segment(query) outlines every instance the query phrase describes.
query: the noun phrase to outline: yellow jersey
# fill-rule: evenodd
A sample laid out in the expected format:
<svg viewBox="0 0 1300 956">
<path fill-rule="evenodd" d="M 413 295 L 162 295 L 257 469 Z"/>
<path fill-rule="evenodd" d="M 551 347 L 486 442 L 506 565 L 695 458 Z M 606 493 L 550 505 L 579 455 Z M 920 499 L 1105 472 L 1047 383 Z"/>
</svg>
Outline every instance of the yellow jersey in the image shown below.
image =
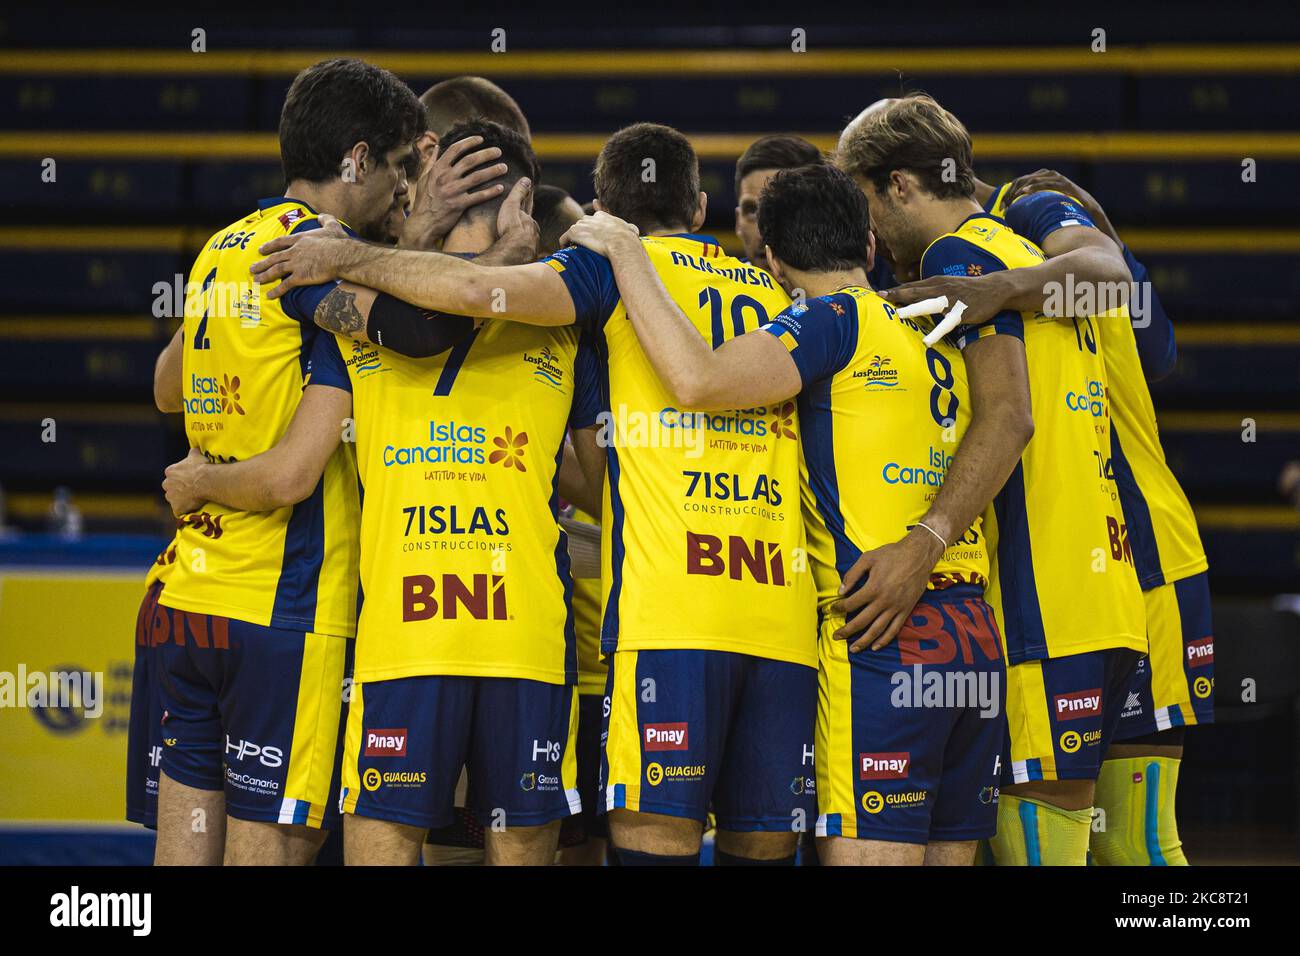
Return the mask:
<svg viewBox="0 0 1300 956">
<path fill-rule="evenodd" d="M 1002 631 L 1010 664 L 1113 648 L 1146 651 L 1144 605 L 1129 549 L 1116 484 L 1106 467 L 1111 445 L 1104 362 L 1099 352 L 1100 324 L 1089 318 L 1064 323 L 1038 313 L 1004 311 L 980 326 L 959 328 L 955 334 L 961 348 L 986 335 L 1010 334 L 1024 340 L 1035 433 L 1010 477 L 983 517 L 992 562 L 988 597 Z M 975 275 L 1038 264 L 1045 258 L 1038 248 L 1009 229 L 1002 220 L 981 212 L 968 217 L 955 231 L 935 239 L 922 256 L 921 275 Z"/>
<path fill-rule="evenodd" d="M 798 413 L 808 476 L 805 511 L 810 562 L 816 584 L 823 631 L 828 621 L 837 629 L 843 618 L 828 616 L 828 606 L 837 599 L 841 579 L 863 552 L 899 540 L 922 518 L 936 496 L 970 418 L 969 396 L 964 364 L 957 349 L 943 340 L 928 348 L 921 339 L 928 329 L 896 315 L 895 309 L 869 288 L 849 287 L 838 292 L 791 305 L 762 328 L 786 346 L 801 376 Z M 990 573 L 980 519 L 943 553 L 931 576 L 931 588 L 958 583 L 985 584 Z"/>
<path fill-rule="evenodd" d="M 607 452 L 602 541 L 602 649 L 697 649 L 726 651 L 817 666 L 815 595 L 810 577 L 796 566 L 807 547 L 799 502 L 800 470 L 799 421 L 793 400 L 766 407 L 707 412 L 679 408 L 640 347 L 607 260 L 583 248 L 568 248 L 543 260 L 558 272 L 572 296 L 578 323 L 593 334 L 598 352 L 606 367 L 600 435 Z M 685 234 L 643 239 L 646 252 L 671 297 L 713 347 L 765 324 L 791 301 L 767 272 L 725 254 L 714 238 Z"/>
<path fill-rule="evenodd" d="M 575 683 L 576 665 L 567 538 L 558 525 L 557 475 L 568 426 L 590 427 L 599 409 L 595 358 L 574 327 L 550 329 L 488 319 L 454 348 L 434 358 L 408 358 L 362 341 L 323 335 L 311 357 L 312 382 L 347 389 L 353 396 L 356 454 L 363 491 L 360 559 L 362 598 L 355 653 L 355 679 L 364 682 L 423 675 L 449 675 L 521 678 L 556 684 Z"/>
<path fill-rule="evenodd" d="M 599 578 L 580 578 L 574 577 L 571 603 L 577 647 L 578 687 L 579 694 L 604 694 L 608 667 L 602 659 L 600 646 L 601 582 Z M 600 524 L 593 516 L 574 508 L 573 519 L 591 524 Z"/>
<path fill-rule="evenodd" d="M 1135 566 L 1142 589 L 1148 590 L 1201 573 L 1209 567 L 1193 511 L 1175 476 L 1167 465 L 1159 437 L 1156 414 L 1138 348 L 1135 326 L 1126 306 L 1099 315 L 1106 328 L 1100 342 L 1107 378 L 1112 431 L 1112 454 L 1109 460 L 1119 491 Z M 1041 192 L 1022 197 L 1008 207 L 1004 202 L 1009 183 L 996 190 L 988 203 L 991 214 L 1005 218 L 1012 230 L 1038 244 L 1057 229 L 1073 226 L 1097 228 L 1084 209 L 1070 197 L 1056 192 Z M 1155 305 L 1152 293 L 1139 293 L 1137 301 L 1149 310 Z M 1153 320 L 1149 313 L 1142 316 L 1144 322 Z"/>
<path fill-rule="evenodd" d="M 281 439 L 296 411 L 305 385 L 309 350 L 317 334 L 311 313 L 335 283 L 302 289 L 281 300 L 268 299 L 248 272 L 261 244 L 285 234 L 318 225 L 314 211 L 301 202 L 281 198 L 263 201 L 257 211 L 212 235 L 191 268 L 186 297 L 183 340 L 183 396 L 185 428 L 191 445 L 213 462 L 236 462 L 269 450 Z M 354 453 L 346 444 L 332 455 L 313 494 L 296 505 L 259 513 L 244 512 L 211 503 L 178 520 L 176 563 L 160 602 L 172 608 L 222 616 L 264 626 L 349 637 L 355 634 L 359 505 Z"/>
</svg>

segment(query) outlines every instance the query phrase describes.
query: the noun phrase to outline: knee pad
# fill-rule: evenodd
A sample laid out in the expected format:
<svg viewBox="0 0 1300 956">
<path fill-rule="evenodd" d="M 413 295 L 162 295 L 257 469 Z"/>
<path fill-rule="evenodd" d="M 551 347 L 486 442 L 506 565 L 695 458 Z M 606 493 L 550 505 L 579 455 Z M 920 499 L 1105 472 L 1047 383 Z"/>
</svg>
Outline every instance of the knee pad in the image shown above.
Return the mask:
<svg viewBox="0 0 1300 956">
<path fill-rule="evenodd" d="M 1091 837 L 1091 850 L 1095 864 L 1105 866 L 1187 866 L 1178 834 L 1175 816 L 1175 796 L 1181 760 L 1170 757 L 1144 756 L 1104 761 L 1096 787 L 1096 804 L 1104 813 Z"/>
<path fill-rule="evenodd" d="M 1069 811 L 1038 800 L 1013 796 L 1003 792 L 999 799 L 997 832 L 989 842 L 997 866 L 1081 866 L 1086 865 L 1092 813 L 1090 809 Z"/>
</svg>

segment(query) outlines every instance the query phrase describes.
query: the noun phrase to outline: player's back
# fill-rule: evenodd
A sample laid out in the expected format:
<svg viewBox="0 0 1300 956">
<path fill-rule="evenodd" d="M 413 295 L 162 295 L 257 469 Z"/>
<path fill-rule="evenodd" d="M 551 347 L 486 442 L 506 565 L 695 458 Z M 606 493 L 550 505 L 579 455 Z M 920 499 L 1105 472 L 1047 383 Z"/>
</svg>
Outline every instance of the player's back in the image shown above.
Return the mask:
<svg viewBox="0 0 1300 956">
<path fill-rule="evenodd" d="M 488 320 L 450 351 L 426 358 L 404 357 L 367 343 L 334 337 L 317 345 L 318 374 L 344 383 L 352 391 L 358 466 L 365 494 L 361 520 L 361 581 L 365 592 L 357 638 L 355 677 L 364 683 L 431 674 L 529 679 L 558 685 L 575 680 L 576 663 L 571 616 L 566 604 L 571 583 L 566 539 L 557 522 L 556 472 L 577 392 L 588 373 L 580 361 L 579 330 Z"/>
<path fill-rule="evenodd" d="M 183 337 L 183 399 L 188 441 L 214 462 L 235 462 L 269 450 L 282 438 L 301 400 L 308 355 L 316 328 L 289 315 L 280 301 L 268 299 L 248 273 L 261 244 L 298 228 L 316 215 L 306 204 L 280 198 L 263 202 L 259 210 L 212 235 L 196 259 L 187 289 Z M 162 602 L 168 606 L 282 628 L 350 636 L 355 626 L 359 505 L 354 453 L 346 442 L 332 456 L 313 494 L 297 505 L 260 513 L 242 512 L 212 503 L 178 521 L 177 561 Z"/>
<path fill-rule="evenodd" d="M 965 366 L 956 348 L 945 340 L 928 347 L 922 340 L 926 329 L 910 319 L 899 319 L 893 307 L 871 289 L 850 287 L 792 306 L 767 327 L 790 351 L 805 382 L 797 403 L 808 475 L 805 511 L 810 556 L 822 613 L 837 597 L 841 580 L 862 553 L 899 540 L 923 517 L 936 496 L 971 417 Z M 933 586 L 970 582 L 983 587 L 990 572 L 979 518 L 943 553 L 930 578 Z"/>
<path fill-rule="evenodd" d="M 1105 330 L 1099 341 L 1106 371 L 1107 393 L 1112 425 L 1112 455 L 1108 455 L 1120 495 L 1133 559 L 1141 587 L 1148 589 L 1205 571 L 1207 562 L 1190 503 L 1166 462 L 1160 441 L 1154 406 L 1141 361 L 1129 307 L 1121 306 L 1097 315 Z M 1004 218 L 1031 205 L 1046 205 L 1050 218 L 1043 222 L 1043 213 L 1025 217 L 1027 222 L 1041 222 L 1040 229 L 1052 229 L 1070 225 L 1092 225 L 1091 220 L 1073 198 L 1057 192 L 1026 195 L 1008 207 L 1005 201 L 1010 182 L 997 189 L 987 204 L 992 214 Z M 1138 289 L 1138 304 L 1144 301 L 1143 291 Z"/>
<path fill-rule="evenodd" d="M 562 273 L 572 267 L 590 272 L 588 285 L 606 290 L 599 302 L 577 303 L 580 321 L 595 327 L 597 346 L 609 369 L 601 440 L 607 443 L 608 463 L 602 524 L 603 649 L 699 649 L 727 651 L 812 665 L 816 663 L 814 595 L 808 574 L 797 568 L 806 547 L 799 501 L 800 470 L 799 425 L 793 399 L 770 407 L 707 412 L 679 408 L 643 352 L 620 299 L 607 261 L 584 250 L 568 249 L 549 260 Z M 646 252 L 672 298 L 705 339 L 715 347 L 766 322 L 789 304 L 789 298 L 766 271 L 727 255 L 709 236 L 679 235 L 644 238 Z"/>
<path fill-rule="evenodd" d="M 985 528 L 993 560 L 988 595 L 1007 643 L 1009 663 L 1076 654 L 1111 647 L 1146 648 L 1142 599 L 1124 537 L 1123 517 L 1115 482 L 1106 472 L 1111 447 L 1105 369 L 1099 350 L 1100 328 L 1091 317 L 1064 323 L 1035 312 L 1002 313 L 987 324 L 961 332 L 963 344 L 989 334 L 1012 334 L 1024 340 L 1035 432 L 1020 461 L 985 515 Z M 1045 259 L 1041 251 L 990 214 L 976 214 L 930 246 L 922 260 L 922 275 L 964 274 L 1037 265 Z"/>
</svg>

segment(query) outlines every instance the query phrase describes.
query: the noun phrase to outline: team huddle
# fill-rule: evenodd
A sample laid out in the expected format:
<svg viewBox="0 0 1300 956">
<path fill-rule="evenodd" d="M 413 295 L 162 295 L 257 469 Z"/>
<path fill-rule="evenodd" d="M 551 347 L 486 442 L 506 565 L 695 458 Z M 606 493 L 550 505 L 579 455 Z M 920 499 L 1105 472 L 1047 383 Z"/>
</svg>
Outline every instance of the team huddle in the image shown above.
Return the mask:
<svg viewBox="0 0 1300 956">
<path fill-rule="evenodd" d="M 996 187 L 976 179 L 967 129 L 928 95 L 874 102 L 847 125 L 830 157 L 796 135 L 763 136 L 736 164 L 738 259 L 701 231 L 708 206 L 690 140 L 670 127 L 641 122 L 612 134 L 596 159 L 592 210 L 540 179 L 527 120 L 508 94 L 480 77 L 447 79 L 418 98 L 392 74 L 356 60 L 331 60 L 302 71 L 287 94 L 279 128 L 286 192 L 211 236 L 191 269 L 183 324 L 156 364 L 159 410 L 182 413 L 191 451 L 163 480 L 177 534 L 150 572 L 137 626 L 127 818 L 158 828 L 156 863 L 309 863 L 339 825 L 346 863 L 697 865 L 708 828 L 718 865 L 971 865 L 1185 864 L 1173 812 L 1184 727 L 1212 721 L 1213 657 L 1206 561 L 1190 505 L 1164 461 L 1148 384 L 1173 368 L 1174 332 L 1139 263 L 1089 194 L 1047 169 Z M 1060 288 L 1144 289 L 1106 309 L 1061 300 Z M 576 547 L 599 527 L 598 562 Z"/>
</svg>

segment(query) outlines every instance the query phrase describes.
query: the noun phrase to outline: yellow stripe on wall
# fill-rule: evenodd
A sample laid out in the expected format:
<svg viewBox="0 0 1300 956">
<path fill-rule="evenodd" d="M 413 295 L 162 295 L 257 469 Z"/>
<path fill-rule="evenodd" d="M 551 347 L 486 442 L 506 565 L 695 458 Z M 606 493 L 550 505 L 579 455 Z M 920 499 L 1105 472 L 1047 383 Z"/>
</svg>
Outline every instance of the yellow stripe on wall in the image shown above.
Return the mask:
<svg viewBox="0 0 1300 956">
<path fill-rule="evenodd" d="M 25 76 L 95 73 L 139 75 L 224 75 L 289 76 L 318 61 L 346 55 L 359 57 L 404 76 L 428 77 L 467 74 L 497 77 L 585 76 L 796 75 L 915 72 L 1000 74 L 1049 73 L 1282 73 L 1300 70 L 1300 44 L 1111 46 L 1106 52 L 1094 53 L 1086 40 L 1069 47 L 922 48 L 908 49 L 818 49 L 818 29 L 810 34 L 813 49 L 797 54 L 786 47 L 759 49 L 570 50 L 426 53 L 364 50 L 263 50 L 191 52 L 183 50 L 9 50 L 0 62 L 0 72 Z"/>
<path fill-rule="evenodd" d="M 75 227 L 35 226 L 31 227 L 0 227 L 0 249 L 24 251 L 35 249 L 68 250 L 89 250 L 102 253 L 119 250 L 193 253 L 209 238 L 210 230 L 180 227 L 125 227 L 109 226 Z M 1135 252 L 1202 253 L 1233 253 L 1244 254 L 1300 252 L 1300 230 L 1275 229 L 1255 230 L 1194 228 L 1184 229 L 1138 229 L 1123 230 L 1123 238 Z M 720 231 L 713 234 L 725 248 L 740 250 L 741 244 L 733 232 Z"/>
<path fill-rule="evenodd" d="M 1024 159 L 1122 160 L 1127 159 L 1231 159 L 1239 163 L 1243 155 L 1259 159 L 1300 159 L 1300 132 L 1170 133 L 1008 133 L 986 132 L 973 135 L 974 151 L 978 161 Z M 32 159 L 54 158 L 159 160 L 180 158 L 199 160 L 239 159 L 277 161 L 279 143 L 275 133 L 122 132 L 0 132 L 0 158 Z M 533 145 L 541 160 L 594 161 L 608 134 L 538 134 L 533 137 Z M 732 134 L 688 134 L 701 160 L 735 160 L 762 132 Z M 837 145 L 838 132 L 803 132 L 799 134 L 827 152 Z"/>
<path fill-rule="evenodd" d="M 40 318 L 0 317 L 0 340 L 75 340 L 79 341 L 108 339 L 119 340 L 155 340 L 164 333 L 173 334 L 176 320 L 141 317 L 101 316 L 50 316 Z"/>
<path fill-rule="evenodd" d="M 1205 506 L 1193 508 L 1200 528 L 1222 531 L 1281 531 L 1300 530 L 1300 511 L 1284 506 Z"/>
<path fill-rule="evenodd" d="M 1281 345 L 1300 344 L 1300 325 L 1266 324 L 1238 324 L 1215 323 L 1211 324 L 1185 324 L 1176 326 L 1176 338 L 1178 345 Z"/>
<path fill-rule="evenodd" d="M 0 317 L 0 340 L 75 340 L 98 339 L 151 340 L 174 333 L 178 320 L 168 318 L 160 319 L 144 316 L 125 317 L 117 315 L 69 315 L 33 317 Z M 1300 345 L 1300 326 L 1277 323 L 1184 323 L 1175 327 L 1178 345 L 1213 346 Z M 739 243 L 734 233 L 713 233 L 723 244 L 738 247 Z"/>
<path fill-rule="evenodd" d="M 73 501 L 87 519 L 159 519 L 161 524 L 166 508 L 160 496 L 141 494 L 90 494 L 73 493 Z M 26 521 L 37 521 L 49 514 L 52 502 L 52 495 L 48 493 L 12 493 L 7 496 L 8 511 L 11 516 Z"/>
<path fill-rule="evenodd" d="M 1245 411 L 1205 412 L 1190 411 L 1158 413 L 1158 423 L 1161 431 L 1242 431 L 1246 426 L 1242 422 L 1248 419 L 1254 422 L 1257 432 L 1300 431 L 1300 412 L 1268 412 L 1256 413 Z"/>
<path fill-rule="evenodd" d="M 13 250 L 48 249 L 66 250 L 87 249 L 101 252 L 127 250 L 155 250 L 168 251 L 195 250 L 211 233 L 177 227 L 33 227 L 0 227 L 0 248 Z"/>
</svg>

